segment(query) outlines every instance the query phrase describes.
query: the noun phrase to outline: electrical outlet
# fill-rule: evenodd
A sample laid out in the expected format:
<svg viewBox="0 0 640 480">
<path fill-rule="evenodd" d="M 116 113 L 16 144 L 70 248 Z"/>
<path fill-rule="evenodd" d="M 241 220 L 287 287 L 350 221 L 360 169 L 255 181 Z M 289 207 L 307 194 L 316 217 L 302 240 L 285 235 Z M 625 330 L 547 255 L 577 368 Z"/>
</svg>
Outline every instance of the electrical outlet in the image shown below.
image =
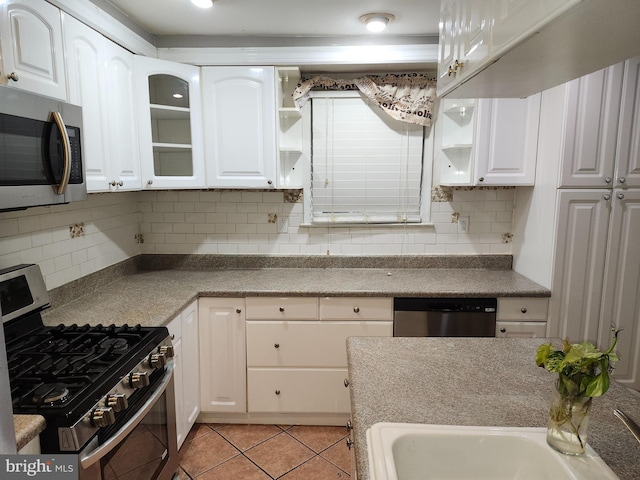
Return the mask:
<svg viewBox="0 0 640 480">
<path fill-rule="evenodd" d="M 280 216 L 277 219 L 278 229 L 278 233 L 288 233 L 289 221 L 288 217 Z"/>
<path fill-rule="evenodd" d="M 460 216 L 458 219 L 458 233 L 469 233 L 469 229 L 470 217 L 468 216 Z"/>
</svg>

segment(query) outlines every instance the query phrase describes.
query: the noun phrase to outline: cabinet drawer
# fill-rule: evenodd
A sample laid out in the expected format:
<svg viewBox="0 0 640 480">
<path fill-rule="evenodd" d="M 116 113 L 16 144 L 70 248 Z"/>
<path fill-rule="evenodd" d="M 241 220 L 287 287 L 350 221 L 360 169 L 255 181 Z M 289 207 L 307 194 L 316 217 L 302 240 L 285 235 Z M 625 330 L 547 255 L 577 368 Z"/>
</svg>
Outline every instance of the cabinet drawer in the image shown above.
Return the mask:
<svg viewBox="0 0 640 480">
<path fill-rule="evenodd" d="M 376 320 L 389 321 L 393 320 L 393 298 L 352 297 L 324 297 L 320 299 L 319 311 L 321 320 L 367 320 L 374 321 Z"/>
<path fill-rule="evenodd" d="M 353 336 L 392 336 L 392 322 L 299 322 L 251 321 L 247 324 L 247 366 L 258 366 L 262 367 L 275 366 L 308 367 L 347 367 L 346 350 L 346 338 Z"/>
<path fill-rule="evenodd" d="M 350 397 L 349 390 L 345 385 L 345 381 L 348 377 L 347 369 L 248 369 L 248 412 L 316 413 L 350 413 Z"/>
<path fill-rule="evenodd" d="M 248 297 L 246 300 L 246 320 L 318 320 L 318 299 L 314 297 L 288 297 L 284 298 L 270 297 Z"/>
<path fill-rule="evenodd" d="M 497 298 L 497 310 L 496 319 L 499 321 L 503 320 L 510 321 L 539 321 L 546 322 L 548 305 L 548 298 L 516 297 L 512 298 Z"/>
<path fill-rule="evenodd" d="M 496 322 L 496 337 L 501 338 L 535 338 L 546 337 L 546 322 Z"/>
</svg>

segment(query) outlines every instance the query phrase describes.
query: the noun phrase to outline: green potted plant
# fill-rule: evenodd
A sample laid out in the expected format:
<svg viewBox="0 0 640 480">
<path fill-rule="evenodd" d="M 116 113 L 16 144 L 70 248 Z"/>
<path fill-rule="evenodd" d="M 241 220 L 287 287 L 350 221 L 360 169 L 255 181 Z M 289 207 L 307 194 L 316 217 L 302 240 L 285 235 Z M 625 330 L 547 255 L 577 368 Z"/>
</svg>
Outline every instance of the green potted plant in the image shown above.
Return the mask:
<svg viewBox="0 0 640 480">
<path fill-rule="evenodd" d="M 557 350 L 551 343 L 543 344 L 538 347 L 536 355 L 536 364 L 550 372 L 559 374 L 556 382 L 555 395 L 550 408 L 550 414 L 547 431 L 547 442 L 553 448 L 565 454 L 579 455 L 585 452 L 588 417 L 593 397 L 602 396 L 609 389 L 612 366 L 618 359 L 614 351 L 619 331 L 615 331 L 613 342 L 605 352 L 600 351 L 590 342 L 571 344 L 565 339 L 561 350 Z"/>
</svg>

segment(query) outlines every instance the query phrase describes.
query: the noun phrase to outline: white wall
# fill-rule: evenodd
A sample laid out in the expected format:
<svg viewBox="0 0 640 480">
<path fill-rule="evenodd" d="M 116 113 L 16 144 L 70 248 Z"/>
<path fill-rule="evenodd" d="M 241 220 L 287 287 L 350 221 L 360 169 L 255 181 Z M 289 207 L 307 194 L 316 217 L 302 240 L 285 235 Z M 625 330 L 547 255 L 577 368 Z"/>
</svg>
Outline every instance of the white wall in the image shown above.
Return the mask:
<svg viewBox="0 0 640 480">
<path fill-rule="evenodd" d="M 301 227 L 302 203 L 288 203 L 281 192 L 221 191 L 172 191 L 90 194 L 88 200 L 60 206 L 34 208 L 19 212 L 0 213 L 0 269 L 22 263 L 38 263 L 41 267 L 49 290 L 142 253 L 305 255 L 361 255 L 426 254 L 511 254 L 511 245 L 508 235 L 512 229 L 514 189 L 488 189 L 454 190 L 452 199 L 432 202 L 432 226 L 313 228 Z M 470 216 L 470 233 L 457 234 L 457 224 L 452 222 L 455 212 Z M 71 239 L 70 226 L 84 222 L 85 235 Z M 286 221 L 286 233 L 278 233 L 278 219 Z M 141 231 L 145 242 L 139 245 L 135 237 Z"/>
</svg>

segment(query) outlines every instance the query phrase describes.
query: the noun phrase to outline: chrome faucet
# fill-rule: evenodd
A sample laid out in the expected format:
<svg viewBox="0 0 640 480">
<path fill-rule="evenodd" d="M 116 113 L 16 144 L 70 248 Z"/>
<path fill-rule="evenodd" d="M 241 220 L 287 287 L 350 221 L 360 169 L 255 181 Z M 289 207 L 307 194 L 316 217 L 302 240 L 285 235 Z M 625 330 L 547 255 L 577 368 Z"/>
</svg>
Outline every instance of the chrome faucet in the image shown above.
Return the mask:
<svg viewBox="0 0 640 480">
<path fill-rule="evenodd" d="M 613 414 L 620 419 L 629 430 L 639 443 L 640 441 L 640 427 L 630 418 L 623 412 L 618 409 L 614 409 Z"/>
</svg>

